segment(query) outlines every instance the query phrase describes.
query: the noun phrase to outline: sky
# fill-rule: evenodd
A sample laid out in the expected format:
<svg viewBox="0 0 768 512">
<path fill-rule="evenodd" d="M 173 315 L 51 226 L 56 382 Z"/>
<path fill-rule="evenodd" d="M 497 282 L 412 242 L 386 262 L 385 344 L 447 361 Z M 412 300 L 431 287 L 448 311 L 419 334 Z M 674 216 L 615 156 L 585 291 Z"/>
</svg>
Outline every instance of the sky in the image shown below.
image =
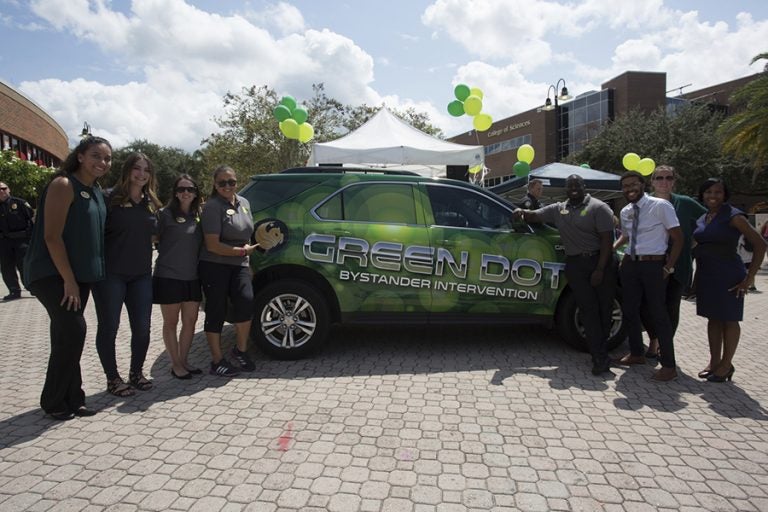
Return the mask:
<svg viewBox="0 0 768 512">
<path fill-rule="evenodd" d="M 0 0 L 0 80 L 20 91 L 52 115 L 75 144 L 85 122 L 117 148 L 139 139 L 194 152 L 206 136 L 219 130 L 214 120 L 224 113 L 223 95 L 240 92 L 243 87 L 267 85 L 281 95 L 293 95 L 299 103 L 312 97 L 312 84 L 323 83 L 328 96 L 349 105 L 379 105 L 425 112 L 447 137 L 473 129 L 471 117 L 450 117 L 446 108 L 458 83 L 483 90 L 483 110 L 497 121 L 543 104 L 550 86 L 566 84 L 572 96 L 601 88 L 601 84 L 626 71 L 661 71 L 666 73 L 670 96 L 760 72 L 766 60 L 750 65 L 751 58 L 768 50 L 768 1 L 762 0 L 441 0 L 271 1 L 195 0 Z"/>
</svg>

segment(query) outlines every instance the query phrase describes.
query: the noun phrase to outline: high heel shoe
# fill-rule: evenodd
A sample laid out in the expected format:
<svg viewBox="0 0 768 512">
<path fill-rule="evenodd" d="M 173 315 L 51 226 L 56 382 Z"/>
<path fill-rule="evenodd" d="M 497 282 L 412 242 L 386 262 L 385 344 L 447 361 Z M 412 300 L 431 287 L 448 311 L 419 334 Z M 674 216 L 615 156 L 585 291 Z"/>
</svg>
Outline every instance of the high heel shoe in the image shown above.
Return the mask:
<svg viewBox="0 0 768 512">
<path fill-rule="evenodd" d="M 712 382 L 716 382 L 721 383 L 727 381 L 731 381 L 735 370 L 736 369 L 732 365 L 728 373 L 722 376 L 720 376 L 713 372 L 707 377 L 707 381 Z"/>
<path fill-rule="evenodd" d="M 707 379 L 712 373 L 712 369 L 710 368 L 711 369 L 706 369 L 701 371 L 697 374 L 698 378 L 705 379 Z"/>
</svg>

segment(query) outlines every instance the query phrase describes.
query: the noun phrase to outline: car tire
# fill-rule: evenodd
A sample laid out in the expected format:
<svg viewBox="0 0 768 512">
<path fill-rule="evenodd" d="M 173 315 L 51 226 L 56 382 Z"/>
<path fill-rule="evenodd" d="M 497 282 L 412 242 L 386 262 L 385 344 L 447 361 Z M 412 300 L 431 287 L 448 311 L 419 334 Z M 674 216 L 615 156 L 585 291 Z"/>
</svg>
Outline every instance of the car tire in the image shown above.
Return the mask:
<svg viewBox="0 0 768 512">
<path fill-rule="evenodd" d="M 325 297 L 312 286 L 298 280 L 280 280 L 267 285 L 257 292 L 254 301 L 255 308 L 251 331 L 251 337 L 256 345 L 267 354 L 278 359 L 291 360 L 303 358 L 318 351 L 326 342 L 330 324 L 330 316 Z"/>
<path fill-rule="evenodd" d="M 567 293 L 558 307 L 556 318 L 556 324 L 558 332 L 563 339 L 572 347 L 585 352 L 589 352 L 589 349 L 579 314 L 579 307 L 573 293 Z M 612 323 L 611 330 L 612 334 L 608 341 L 608 351 L 613 350 L 620 346 L 626 339 L 626 331 L 624 322 L 622 320 L 621 305 L 618 299 L 614 299 L 614 305 L 612 315 Z"/>
</svg>

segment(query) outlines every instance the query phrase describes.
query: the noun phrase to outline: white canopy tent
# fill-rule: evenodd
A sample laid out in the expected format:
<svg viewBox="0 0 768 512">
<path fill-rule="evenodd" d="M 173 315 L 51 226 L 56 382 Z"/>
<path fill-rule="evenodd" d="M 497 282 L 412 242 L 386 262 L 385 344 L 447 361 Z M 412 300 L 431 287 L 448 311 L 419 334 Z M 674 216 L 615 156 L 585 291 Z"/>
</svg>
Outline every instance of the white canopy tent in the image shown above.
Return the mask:
<svg viewBox="0 0 768 512">
<path fill-rule="evenodd" d="M 356 164 L 371 167 L 395 167 L 409 170 L 428 177 L 445 176 L 447 165 L 466 165 L 470 167 L 483 164 L 484 160 L 484 149 L 482 145 L 473 146 L 451 143 L 429 135 L 415 128 L 391 113 L 384 107 L 376 115 L 356 130 L 334 141 L 313 144 L 308 165 L 331 164 Z"/>
</svg>

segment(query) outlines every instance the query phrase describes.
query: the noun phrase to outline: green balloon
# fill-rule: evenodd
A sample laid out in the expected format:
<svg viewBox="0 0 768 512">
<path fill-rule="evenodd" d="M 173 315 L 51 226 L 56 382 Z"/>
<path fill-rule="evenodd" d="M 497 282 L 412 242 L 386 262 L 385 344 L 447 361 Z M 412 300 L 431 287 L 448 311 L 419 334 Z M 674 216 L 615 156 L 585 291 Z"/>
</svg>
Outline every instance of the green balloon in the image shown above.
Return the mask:
<svg viewBox="0 0 768 512">
<path fill-rule="evenodd" d="M 293 111 L 292 118 L 300 125 L 306 121 L 308 117 L 308 113 L 306 109 L 301 106 L 297 106 Z"/>
<path fill-rule="evenodd" d="M 458 100 L 463 102 L 470 94 L 470 87 L 464 84 L 459 84 L 455 86 L 454 92 L 455 96 Z"/>
<path fill-rule="evenodd" d="M 284 121 L 291 117 L 291 111 L 284 105 L 277 105 L 273 111 L 274 117 L 280 122 Z"/>
<path fill-rule="evenodd" d="M 464 115 L 464 107 L 462 102 L 458 100 L 454 100 L 449 103 L 447 107 L 449 114 L 455 117 L 459 117 Z"/>
<path fill-rule="evenodd" d="M 590 167 L 588 163 L 583 163 L 579 166 L 583 168 L 589 169 Z"/>
<path fill-rule="evenodd" d="M 517 161 L 513 166 L 514 174 L 518 177 L 524 177 L 529 174 L 531 169 L 529 163 L 522 161 Z"/>
<path fill-rule="evenodd" d="M 282 97 L 280 104 L 281 104 L 287 107 L 292 113 L 294 109 L 295 109 L 297 105 L 296 101 L 292 96 L 288 95 Z"/>
</svg>

